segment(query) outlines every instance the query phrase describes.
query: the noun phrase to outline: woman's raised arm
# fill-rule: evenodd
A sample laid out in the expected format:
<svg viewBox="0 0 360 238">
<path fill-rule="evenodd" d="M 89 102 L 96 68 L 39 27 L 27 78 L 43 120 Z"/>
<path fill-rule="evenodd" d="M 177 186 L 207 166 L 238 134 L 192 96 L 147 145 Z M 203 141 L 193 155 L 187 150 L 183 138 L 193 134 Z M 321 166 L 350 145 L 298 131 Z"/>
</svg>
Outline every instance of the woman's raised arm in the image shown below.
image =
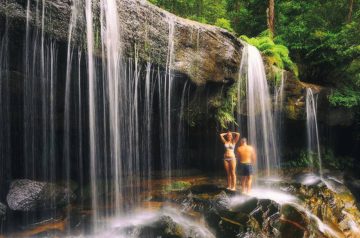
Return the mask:
<svg viewBox="0 0 360 238">
<path fill-rule="evenodd" d="M 233 141 L 234 141 L 234 145 L 235 144 L 239 141 L 240 137 L 240 133 L 236 132 L 232 132 L 235 134 L 235 137 Z"/>
<path fill-rule="evenodd" d="M 221 133 L 220 136 L 221 140 L 225 145 L 226 141 L 224 137 L 227 133 Z"/>
</svg>

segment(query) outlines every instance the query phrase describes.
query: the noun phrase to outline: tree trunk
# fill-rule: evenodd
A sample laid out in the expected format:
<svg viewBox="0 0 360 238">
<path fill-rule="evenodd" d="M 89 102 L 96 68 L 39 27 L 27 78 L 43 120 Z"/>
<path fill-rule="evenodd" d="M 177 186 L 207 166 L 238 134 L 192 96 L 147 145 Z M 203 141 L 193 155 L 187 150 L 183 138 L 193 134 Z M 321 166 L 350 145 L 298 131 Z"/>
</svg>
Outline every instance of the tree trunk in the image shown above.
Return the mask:
<svg viewBox="0 0 360 238">
<path fill-rule="evenodd" d="M 352 18 L 353 7 L 354 1 L 355 0 L 350 0 L 349 3 L 349 10 L 347 18 L 347 22 L 351 22 Z"/>
<path fill-rule="evenodd" d="M 271 36 L 274 36 L 275 29 L 274 20 L 275 16 L 274 9 L 274 4 L 275 6 L 274 0 L 269 0 L 269 5 L 267 11 L 267 15 L 268 19 L 267 20 L 268 28 L 271 34 Z"/>
</svg>

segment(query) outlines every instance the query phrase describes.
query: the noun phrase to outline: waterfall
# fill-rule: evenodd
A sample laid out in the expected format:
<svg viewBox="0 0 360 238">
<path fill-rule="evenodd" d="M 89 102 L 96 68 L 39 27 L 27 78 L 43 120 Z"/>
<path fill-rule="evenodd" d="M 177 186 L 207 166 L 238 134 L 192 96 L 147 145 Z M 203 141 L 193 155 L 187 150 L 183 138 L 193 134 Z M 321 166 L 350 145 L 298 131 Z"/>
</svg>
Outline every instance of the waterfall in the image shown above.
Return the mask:
<svg viewBox="0 0 360 238">
<path fill-rule="evenodd" d="M 322 164 L 320 147 L 319 138 L 317 118 L 317 95 L 314 96 L 313 92 L 311 88 L 307 88 L 306 91 L 306 117 L 307 137 L 308 155 L 311 160 L 313 167 L 315 167 L 315 163 L 314 158 L 316 155 L 319 169 L 319 172 L 321 179 L 323 174 L 322 169 Z"/>
<path fill-rule="evenodd" d="M 285 75 L 283 69 L 281 72 L 280 82 L 277 84 L 275 84 L 274 93 L 274 123 L 276 132 L 277 148 L 279 160 L 281 161 L 282 141 L 282 136 L 284 132 L 283 129 L 283 113 L 284 97 L 284 93 Z"/>
<path fill-rule="evenodd" d="M 177 161 L 176 168 L 181 168 L 184 162 L 184 151 L 183 149 L 185 145 L 183 138 L 185 137 L 184 124 L 184 116 L 185 110 L 184 110 L 186 105 L 187 95 L 190 86 L 188 85 L 188 81 L 186 81 L 183 87 L 181 95 L 180 105 L 178 123 L 177 134 L 176 163 Z"/>
<path fill-rule="evenodd" d="M 37 2 L 35 8 L 35 15 L 30 13 L 31 6 L 28 0 L 27 12 L 26 33 L 24 45 L 25 46 L 24 69 L 24 131 L 24 154 L 25 164 L 24 173 L 27 178 L 54 181 L 56 176 L 55 165 L 55 153 L 56 149 L 55 134 L 55 116 L 56 106 L 55 95 L 56 91 L 55 87 L 58 73 L 57 68 L 58 48 L 54 40 L 45 36 L 44 30 L 33 29 L 30 25 L 31 18 L 34 18 L 44 29 L 45 21 L 44 21 L 46 10 L 45 1 Z"/>
<path fill-rule="evenodd" d="M 121 209 L 121 192 L 122 176 L 121 169 L 122 171 L 120 148 L 122 130 L 120 130 L 120 118 L 119 111 L 121 106 L 120 101 L 119 88 L 123 80 L 120 74 L 120 60 L 121 56 L 120 35 L 120 29 L 118 19 L 117 6 L 116 1 L 112 0 L 107 1 L 101 1 L 101 12 L 100 10 L 101 18 L 101 31 L 103 62 L 106 69 L 104 73 L 107 85 L 105 87 L 107 91 L 109 106 L 110 144 L 110 151 L 111 163 L 114 169 L 113 174 L 114 181 L 112 185 L 115 195 L 114 201 L 115 209 L 115 214 L 119 214 Z M 106 117 L 102 119 L 106 122 Z"/>
<path fill-rule="evenodd" d="M 98 139 L 96 115 L 96 104 L 97 100 L 96 91 L 96 73 L 94 69 L 95 65 L 93 53 L 94 51 L 94 40 L 92 6 L 92 0 L 86 0 L 85 5 L 86 26 L 86 30 L 87 54 L 87 63 L 88 73 L 87 71 L 88 82 L 89 120 L 89 137 L 90 149 L 89 153 L 90 157 L 90 170 L 91 192 L 92 201 L 93 217 L 94 230 L 97 231 L 98 212 L 97 176 L 98 177 L 97 171 L 98 165 L 97 161 L 98 157 Z"/>
<path fill-rule="evenodd" d="M 9 177 L 9 171 L 8 171 L 11 166 L 10 155 L 11 141 L 10 127 L 11 129 L 10 111 L 9 88 L 9 61 L 9 49 L 8 51 L 9 44 L 8 27 L 9 29 L 8 20 L 9 19 L 5 19 L 5 24 L 4 28 L 0 30 L 0 167 L 0 186 L 4 187 L 4 183 Z M 1 191 L 0 196 L 3 195 Z"/>
<path fill-rule="evenodd" d="M 163 56 L 167 64 L 163 68 L 151 62 L 143 62 L 138 53 L 138 45 L 134 45 L 134 53 L 131 57 L 122 55 L 122 33 L 116 0 L 104 0 L 96 4 L 91 0 L 75 1 L 71 8 L 66 45 L 51 37 L 46 33 L 51 13 L 45 0 L 33 2 L 29 0 L 26 13 L 27 17 L 23 39 L 24 51 L 19 53 L 23 60 L 22 71 L 24 78 L 22 87 L 21 130 L 23 134 L 22 154 L 18 159 L 24 166 L 21 176 L 27 179 L 58 183 L 70 190 L 74 184 L 78 185 L 76 207 L 82 209 L 91 209 L 92 232 L 96 233 L 102 229 L 106 219 L 126 214 L 142 202 L 145 194 L 151 195 L 151 180 L 156 173 L 170 182 L 173 175 L 171 170 L 181 168 L 184 162 L 183 153 L 184 142 L 182 137 L 185 133 L 184 110 L 189 98 L 190 81 L 176 80 L 174 74 L 176 24 L 174 16 L 169 16 L 167 53 Z M 7 29 L 0 29 L 0 92 L 7 92 L 8 60 L 11 56 L 7 51 L 8 40 Z M 1 110 L 0 121 L 1 125 L 10 125 L 9 101 L 6 94 L 2 93 L 0 100 Z M 8 153 L 6 146 L 10 146 L 10 128 L 3 126 L 1 130 L 1 153 Z M 28 216 L 26 223 L 36 222 L 36 215 Z M 67 217 L 73 216 L 72 209 L 67 209 L 63 214 Z M 11 161 L 10 156 L 2 161 L 2 165 Z M 54 215 L 60 210 L 54 209 Z"/>
<path fill-rule="evenodd" d="M 171 138 L 172 134 L 171 127 L 172 126 L 171 122 L 172 112 L 171 114 L 172 98 L 172 93 L 173 75 L 172 68 L 174 60 L 174 36 L 175 26 L 173 17 L 169 17 L 168 20 L 169 33 L 168 34 L 168 50 L 167 55 L 165 79 L 162 83 L 164 85 L 159 85 L 159 95 L 161 95 L 162 101 L 160 107 L 161 108 L 163 117 L 162 118 L 161 136 L 162 136 L 161 141 L 163 149 L 162 150 L 162 166 L 170 178 L 171 176 L 171 171 L 172 163 L 171 165 L 172 142 Z"/>
<path fill-rule="evenodd" d="M 260 52 L 253 46 L 248 44 L 244 46 L 242 59 L 240 67 L 240 75 L 238 87 L 238 113 L 242 111 L 241 107 L 244 93 L 245 92 L 246 97 L 247 129 L 249 144 L 253 146 L 257 152 L 258 161 L 257 162 L 257 167 L 265 170 L 267 176 L 273 175 L 277 174 L 271 169 L 277 169 L 280 165 L 277 150 L 277 145 L 271 103 L 271 99 L 266 77 L 264 64 Z M 238 124 L 241 124 L 241 117 L 238 117 Z"/>
</svg>

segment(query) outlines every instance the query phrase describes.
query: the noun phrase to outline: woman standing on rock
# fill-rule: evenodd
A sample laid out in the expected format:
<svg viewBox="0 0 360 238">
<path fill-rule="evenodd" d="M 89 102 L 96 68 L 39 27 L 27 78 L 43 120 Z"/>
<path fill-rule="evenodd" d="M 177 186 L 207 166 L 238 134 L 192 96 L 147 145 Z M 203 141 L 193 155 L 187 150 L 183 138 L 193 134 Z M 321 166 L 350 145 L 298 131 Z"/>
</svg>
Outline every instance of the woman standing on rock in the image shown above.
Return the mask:
<svg viewBox="0 0 360 238">
<path fill-rule="evenodd" d="M 234 191 L 236 190 L 236 159 L 234 151 L 236 143 L 237 143 L 240 137 L 240 133 L 227 131 L 229 132 L 225 133 L 221 133 L 220 136 L 221 139 L 224 144 L 225 148 L 224 159 L 224 165 L 227 175 L 227 181 L 228 185 L 227 189 Z M 235 134 L 235 137 L 233 137 L 233 134 Z"/>
</svg>

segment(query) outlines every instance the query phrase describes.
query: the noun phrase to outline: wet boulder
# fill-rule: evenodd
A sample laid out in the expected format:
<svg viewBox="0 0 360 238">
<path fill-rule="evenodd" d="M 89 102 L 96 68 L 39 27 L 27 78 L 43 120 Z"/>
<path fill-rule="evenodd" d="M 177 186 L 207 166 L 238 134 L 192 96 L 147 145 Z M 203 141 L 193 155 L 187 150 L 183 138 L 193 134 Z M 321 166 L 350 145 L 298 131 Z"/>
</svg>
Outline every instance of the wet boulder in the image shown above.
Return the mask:
<svg viewBox="0 0 360 238">
<path fill-rule="evenodd" d="M 230 205 L 230 199 L 228 195 L 223 191 L 219 193 L 214 195 L 215 194 L 206 194 L 208 193 L 200 194 L 194 194 L 191 192 L 185 196 L 179 196 L 173 200 L 175 201 L 173 202 L 180 204 L 184 210 L 192 210 L 198 212 L 206 212 L 210 210 L 225 210 L 229 209 Z"/>
<path fill-rule="evenodd" d="M 10 189 L 7 195 L 7 204 L 11 210 L 20 211 L 34 211 L 38 209 L 51 209 L 63 206 L 74 200 L 75 196 L 71 189 L 51 183 L 35 181 L 26 179 L 21 179 L 15 180 L 10 184 Z"/>
<path fill-rule="evenodd" d="M 245 213 L 248 214 L 255 210 L 258 204 L 258 199 L 256 198 L 251 198 L 246 201 L 237 205 L 232 208 L 232 211 Z"/>
<path fill-rule="evenodd" d="M 310 222 L 306 215 L 302 212 L 297 209 L 293 206 L 289 205 L 283 205 L 281 209 L 281 217 L 280 221 L 277 225 L 279 226 L 277 227 L 281 234 L 281 237 L 288 237 L 299 238 L 306 237 L 306 234 L 308 234 L 308 225 Z"/>
<path fill-rule="evenodd" d="M 274 236 L 277 231 L 273 224 L 278 222 L 280 210 L 280 205 L 277 203 L 269 199 L 264 199 L 250 198 L 250 199 L 236 206 L 232 207 L 232 211 L 239 213 L 245 213 L 252 217 L 259 225 L 263 234 L 267 234 L 269 236 Z"/>
<path fill-rule="evenodd" d="M 261 232 L 260 227 L 257 221 L 251 216 L 247 214 L 243 213 L 228 211 L 209 211 L 205 216 L 208 225 L 214 229 L 216 233 L 216 237 L 229 237 L 227 238 L 236 237 L 246 237 L 245 234 L 249 232 L 256 234 L 260 234 Z M 260 235 L 256 237 L 261 237 Z M 238 235 L 242 234 L 242 236 Z"/>
<path fill-rule="evenodd" d="M 305 185 L 317 185 L 321 183 L 321 181 L 320 176 L 313 173 L 298 173 L 300 174 L 296 174 L 293 178 L 297 184 L 298 183 Z"/>
<path fill-rule="evenodd" d="M 185 233 L 183 229 L 180 225 L 173 221 L 173 219 L 169 216 L 161 216 L 160 219 L 153 223 L 148 225 L 143 226 L 139 229 L 138 233 L 138 237 L 142 238 L 143 237 L 159 237 L 178 238 L 185 237 Z"/>
</svg>

